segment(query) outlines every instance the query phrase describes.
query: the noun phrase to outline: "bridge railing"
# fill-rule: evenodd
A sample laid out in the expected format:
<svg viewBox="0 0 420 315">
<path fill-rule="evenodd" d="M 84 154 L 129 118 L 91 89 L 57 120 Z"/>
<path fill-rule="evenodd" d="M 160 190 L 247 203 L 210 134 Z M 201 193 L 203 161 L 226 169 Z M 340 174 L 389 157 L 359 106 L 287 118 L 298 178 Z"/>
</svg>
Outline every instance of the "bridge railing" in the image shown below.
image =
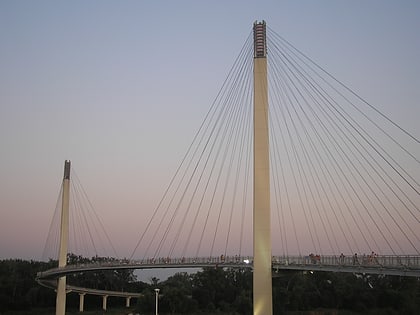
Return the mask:
<svg viewBox="0 0 420 315">
<path fill-rule="evenodd" d="M 145 265 L 156 264 L 162 265 L 160 264 L 178 264 L 182 265 L 185 264 L 189 265 L 194 264 L 201 264 L 199 265 L 208 264 L 210 265 L 227 263 L 231 264 L 238 263 L 248 263 L 252 262 L 252 257 L 248 256 L 228 256 L 220 255 L 222 256 L 202 257 L 182 257 L 172 258 L 168 257 L 166 258 L 162 257 L 156 258 L 149 258 L 141 260 L 133 260 L 128 263 L 133 264 Z"/>
<path fill-rule="evenodd" d="M 420 268 L 420 256 L 408 255 L 404 256 L 386 255 L 382 255 L 380 256 L 375 254 L 369 255 L 353 255 L 347 256 L 343 255 L 335 256 L 337 255 L 324 256 L 311 254 L 306 256 L 273 256 L 273 264 L 288 265 L 305 265 L 316 264 L 334 266 L 353 266 L 357 265 L 361 266 L 386 267 L 400 268 L 405 267 L 409 268 L 412 267 Z"/>
<path fill-rule="evenodd" d="M 351 266 L 351 265 L 383 267 L 420 267 L 420 256 L 409 255 L 405 256 L 385 255 L 380 256 L 375 254 L 369 255 L 352 255 L 348 256 L 342 255 L 310 255 L 304 256 L 273 256 L 272 261 L 273 265 L 307 265 L 316 264 L 334 266 Z M 140 266 L 145 265 L 195 265 L 236 264 L 253 265 L 253 256 L 222 256 L 204 257 L 184 257 L 172 258 L 170 257 L 150 258 L 139 260 L 119 260 L 107 262 L 97 262 L 102 266 L 119 264 L 138 265 Z"/>
</svg>

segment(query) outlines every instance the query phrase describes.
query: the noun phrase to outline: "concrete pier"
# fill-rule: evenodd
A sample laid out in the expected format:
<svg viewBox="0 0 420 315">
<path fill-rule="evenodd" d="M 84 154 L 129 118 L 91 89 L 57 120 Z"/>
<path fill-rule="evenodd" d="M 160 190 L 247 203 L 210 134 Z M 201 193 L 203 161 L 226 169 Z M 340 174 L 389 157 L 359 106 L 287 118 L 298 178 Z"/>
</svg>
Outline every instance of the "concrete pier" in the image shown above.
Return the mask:
<svg viewBox="0 0 420 315">
<path fill-rule="evenodd" d="M 108 295 L 104 295 L 103 298 L 102 308 L 105 312 L 107 309 L 107 301 Z"/>
<path fill-rule="evenodd" d="M 87 293 L 79 293 L 79 312 L 83 312 L 84 310 L 84 298 L 86 294 Z"/>
</svg>

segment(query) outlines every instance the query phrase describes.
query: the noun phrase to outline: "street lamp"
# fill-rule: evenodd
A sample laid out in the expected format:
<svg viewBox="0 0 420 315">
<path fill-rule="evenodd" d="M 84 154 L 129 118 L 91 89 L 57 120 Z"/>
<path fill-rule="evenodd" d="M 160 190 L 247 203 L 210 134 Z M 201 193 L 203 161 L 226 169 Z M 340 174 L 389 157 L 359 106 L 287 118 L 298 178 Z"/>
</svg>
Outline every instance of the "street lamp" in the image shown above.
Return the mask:
<svg viewBox="0 0 420 315">
<path fill-rule="evenodd" d="M 155 306 L 156 304 L 155 308 L 156 306 L 155 311 L 155 315 L 158 315 L 158 297 L 160 289 L 156 288 L 155 290 L 154 288 L 156 295 L 156 299 Z"/>
</svg>

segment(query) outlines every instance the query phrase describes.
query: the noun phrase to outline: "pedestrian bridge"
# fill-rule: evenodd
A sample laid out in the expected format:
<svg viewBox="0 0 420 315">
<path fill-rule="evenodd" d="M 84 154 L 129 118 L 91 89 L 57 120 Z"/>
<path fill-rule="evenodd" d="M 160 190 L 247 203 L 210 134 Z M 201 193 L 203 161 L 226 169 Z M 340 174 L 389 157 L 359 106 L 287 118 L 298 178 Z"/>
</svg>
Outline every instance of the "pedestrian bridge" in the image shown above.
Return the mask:
<svg viewBox="0 0 420 315">
<path fill-rule="evenodd" d="M 296 270 L 319 271 L 343 272 L 409 276 L 420 277 L 420 256 L 364 255 L 360 257 L 354 256 L 337 256 L 333 255 L 327 256 L 315 255 L 311 255 L 305 256 L 273 256 L 272 262 L 273 276 L 280 270 Z M 53 279 L 70 274 L 92 271 L 105 270 L 138 269 L 181 268 L 206 268 L 210 267 L 231 268 L 253 268 L 253 257 L 249 256 L 222 256 L 221 257 L 171 258 L 155 258 L 140 260 L 121 260 L 109 262 L 100 262 L 89 264 L 82 264 L 68 265 L 64 267 L 51 269 L 37 274 L 37 280 L 42 283 L 43 280 Z"/>
<path fill-rule="evenodd" d="M 420 277 L 420 256 L 370 255 L 364 255 L 360 257 L 355 256 L 334 255 L 324 256 L 311 254 L 307 256 L 272 256 L 272 277 L 278 276 L 281 270 L 313 271 L 348 272 L 353 273 L 376 274 Z M 183 268 L 253 268 L 253 256 L 224 256 L 219 257 L 173 258 L 153 258 L 141 260 L 120 260 L 109 262 L 100 262 L 88 264 L 77 264 L 49 270 L 37 273 L 37 282 L 48 288 L 57 289 L 57 278 L 71 274 L 94 271 L 107 270 L 136 269 Z M 138 298 L 142 294 L 131 292 L 123 292 L 102 290 L 66 285 L 66 292 L 73 292 L 79 294 L 79 311 L 84 312 L 84 298 L 85 294 L 102 296 L 103 302 L 102 309 L 107 310 L 107 297 L 118 297 L 126 299 L 126 306 L 129 307 L 131 298 Z"/>
<path fill-rule="evenodd" d="M 67 260 L 69 251 L 84 257 L 92 257 L 91 247 L 97 257 L 118 257 L 109 237 L 94 210 L 85 214 L 92 206 L 82 186 L 70 181 L 70 161 L 66 161 L 61 193 L 61 213 L 58 207 L 44 252 L 58 253 L 59 267 L 38 273 L 37 280 L 42 284 L 57 279 L 57 314 L 65 314 L 65 291 L 71 289 L 66 283 L 65 275 L 98 270 L 173 268 L 249 268 L 253 270 L 254 315 L 272 315 L 272 296 L 271 277 L 283 269 L 288 270 L 345 272 L 420 277 L 420 216 L 419 139 L 362 98 L 272 30 L 267 29 L 264 21 L 256 23 L 242 50 L 158 204 L 155 209 L 142 209 L 132 218 L 138 222 L 135 228 L 141 233 L 129 259 L 74 263 Z M 99 248 L 112 249 L 114 253 L 99 254 Z M 109 240 L 109 245 L 98 246 L 96 240 Z M 87 289 L 79 293 L 109 294 Z M 243 257 L 243 253 L 252 252 L 255 257 Z M 281 252 L 284 256 L 271 256 Z M 336 253 L 330 256 L 321 253 Z M 147 211 L 148 220 L 144 220 Z"/>
</svg>

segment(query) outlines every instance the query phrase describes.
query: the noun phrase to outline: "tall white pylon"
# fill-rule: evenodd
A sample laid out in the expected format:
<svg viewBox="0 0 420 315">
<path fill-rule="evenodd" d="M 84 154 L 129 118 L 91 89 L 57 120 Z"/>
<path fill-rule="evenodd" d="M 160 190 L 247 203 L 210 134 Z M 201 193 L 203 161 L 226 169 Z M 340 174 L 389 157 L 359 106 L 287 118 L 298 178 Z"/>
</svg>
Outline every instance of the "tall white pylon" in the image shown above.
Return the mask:
<svg viewBox="0 0 420 315">
<path fill-rule="evenodd" d="M 69 234 L 69 206 L 70 184 L 70 172 L 71 162 L 66 159 L 64 167 L 64 172 L 62 194 L 61 226 L 60 231 L 60 238 L 59 261 L 59 267 L 65 267 L 67 263 L 68 240 Z M 58 279 L 57 291 L 56 304 L 56 315 L 65 315 L 66 305 L 66 275 Z"/>
<path fill-rule="evenodd" d="M 253 220 L 253 249 L 254 253 L 253 274 L 253 315 L 272 315 L 272 261 L 271 244 L 270 201 L 269 152 L 268 99 L 266 44 L 266 23 L 263 21 L 258 23 L 255 21 L 253 30 L 254 34 L 254 173 Z"/>
</svg>

